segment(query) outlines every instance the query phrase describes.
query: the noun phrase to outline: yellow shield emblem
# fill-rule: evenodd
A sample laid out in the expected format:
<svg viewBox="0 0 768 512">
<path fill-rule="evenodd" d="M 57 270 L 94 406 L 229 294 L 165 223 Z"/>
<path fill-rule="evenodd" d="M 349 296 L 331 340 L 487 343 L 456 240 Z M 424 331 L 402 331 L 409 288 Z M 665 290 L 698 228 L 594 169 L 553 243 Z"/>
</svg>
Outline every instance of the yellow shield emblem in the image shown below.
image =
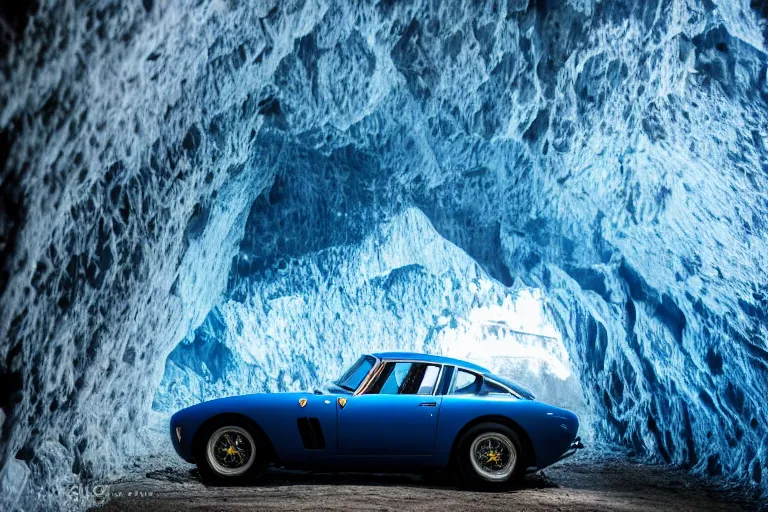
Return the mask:
<svg viewBox="0 0 768 512">
<path fill-rule="evenodd" d="M 302 408 L 306 406 L 307 402 L 307 399 L 305 398 L 300 398 L 299 400 L 299 404 Z"/>
<path fill-rule="evenodd" d="M 347 399 L 345 398 L 338 398 L 338 402 L 339 406 L 343 409 L 345 406 L 347 402 Z"/>
</svg>

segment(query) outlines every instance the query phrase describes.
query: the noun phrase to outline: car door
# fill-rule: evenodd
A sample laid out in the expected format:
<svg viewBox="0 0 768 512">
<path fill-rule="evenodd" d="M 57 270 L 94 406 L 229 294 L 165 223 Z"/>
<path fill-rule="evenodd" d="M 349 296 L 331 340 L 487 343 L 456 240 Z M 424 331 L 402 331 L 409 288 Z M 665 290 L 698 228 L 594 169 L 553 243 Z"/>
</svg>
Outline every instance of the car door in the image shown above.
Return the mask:
<svg viewBox="0 0 768 512">
<path fill-rule="evenodd" d="M 438 418 L 442 397 L 434 394 L 441 372 L 441 365 L 420 362 L 391 361 L 383 363 L 382 368 L 364 394 L 337 399 L 338 451 L 339 455 L 362 456 L 404 456 L 433 454 Z"/>
</svg>

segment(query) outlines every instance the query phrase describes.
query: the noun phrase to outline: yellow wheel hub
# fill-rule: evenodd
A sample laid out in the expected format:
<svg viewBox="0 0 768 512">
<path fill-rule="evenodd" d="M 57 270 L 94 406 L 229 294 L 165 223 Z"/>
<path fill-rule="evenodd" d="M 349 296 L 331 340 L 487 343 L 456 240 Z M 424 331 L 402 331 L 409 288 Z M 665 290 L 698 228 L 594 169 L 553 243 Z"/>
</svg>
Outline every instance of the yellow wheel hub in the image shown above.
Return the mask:
<svg viewBox="0 0 768 512">
<path fill-rule="evenodd" d="M 487 454 L 488 458 L 487 462 L 489 463 L 493 462 L 494 463 L 500 463 L 501 461 L 501 456 L 499 452 L 492 451 Z"/>
<path fill-rule="evenodd" d="M 230 445 L 226 452 L 227 454 L 227 455 L 231 456 L 236 454 L 238 453 L 233 446 Z"/>
</svg>

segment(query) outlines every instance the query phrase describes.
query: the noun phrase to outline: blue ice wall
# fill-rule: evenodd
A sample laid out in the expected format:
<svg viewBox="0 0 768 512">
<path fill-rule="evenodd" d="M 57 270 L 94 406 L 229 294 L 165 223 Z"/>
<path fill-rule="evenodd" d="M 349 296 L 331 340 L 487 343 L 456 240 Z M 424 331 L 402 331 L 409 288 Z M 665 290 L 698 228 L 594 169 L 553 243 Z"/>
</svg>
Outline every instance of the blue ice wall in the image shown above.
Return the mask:
<svg viewBox="0 0 768 512">
<path fill-rule="evenodd" d="M 144 423 L 173 348 L 204 330 L 228 301 L 245 303 L 292 263 L 331 250 L 343 256 L 365 250 L 375 259 L 378 246 L 365 244 L 390 220 L 413 208 L 421 212 L 440 235 L 463 250 L 500 284 L 514 286 L 515 280 L 544 289 L 598 421 L 597 435 L 635 448 L 648 456 L 765 489 L 768 370 L 767 178 L 765 8 L 760 2 L 663 0 L 645 2 L 539 1 L 377 3 L 366 7 L 350 2 L 133 2 L 65 3 L 51 0 L 2 23 L 0 99 L 0 319 L 2 398 L 1 496 L 11 504 L 52 498 L 60 484 L 100 478 L 122 471 L 128 455 L 140 450 L 135 433 Z M 248 363 L 231 354 L 188 352 L 184 357 L 209 369 Z M 311 358 L 274 357 L 274 361 L 295 361 L 304 379 L 312 377 Z M 405 307 L 420 295 L 399 295 L 393 307 Z M 399 324 L 407 331 L 422 325 L 416 320 Z"/>
<path fill-rule="evenodd" d="M 569 408 L 581 414 L 582 436 L 588 437 L 591 430 L 591 410 L 586 406 L 576 368 L 571 368 L 569 357 L 550 320 L 539 309 L 539 302 L 519 281 L 511 288 L 492 279 L 463 251 L 440 236 L 422 212 L 412 207 L 386 221 L 353 246 L 336 246 L 280 260 L 267 268 L 255 263 L 254 251 L 240 252 L 228 296 L 213 309 L 203 324 L 170 353 L 152 408 L 166 415 L 204 400 L 244 393 L 313 390 L 335 380 L 360 354 L 392 349 L 421 351 L 471 359 L 500 374 L 517 380 L 550 403 Z"/>
</svg>

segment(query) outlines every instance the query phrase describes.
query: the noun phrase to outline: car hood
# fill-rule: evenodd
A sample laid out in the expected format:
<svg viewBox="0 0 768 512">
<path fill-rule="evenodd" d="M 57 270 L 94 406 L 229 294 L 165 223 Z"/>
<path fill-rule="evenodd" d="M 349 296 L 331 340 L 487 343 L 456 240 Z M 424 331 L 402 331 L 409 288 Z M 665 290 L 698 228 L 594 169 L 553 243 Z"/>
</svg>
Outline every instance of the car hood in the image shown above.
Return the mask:
<svg viewBox="0 0 768 512">
<path fill-rule="evenodd" d="M 323 395 L 330 394 L 350 394 L 350 392 L 341 388 L 330 385 L 324 388 L 313 391 L 291 392 L 259 393 L 226 397 L 206 401 L 185 408 L 177 412 L 174 416 L 179 419 L 189 414 L 202 413 L 212 414 L 218 412 L 233 412 L 244 411 L 254 406 L 265 405 L 278 405 L 284 403 L 297 401 L 301 398 L 305 398 L 314 394 L 319 394 Z"/>
<path fill-rule="evenodd" d="M 354 392 L 340 387 L 333 383 L 329 383 L 321 387 L 316 389 L 314 394 L 323 394 L 321 395 L 330 394 L 346 394 L 350 395 Z"/>
</svg>

